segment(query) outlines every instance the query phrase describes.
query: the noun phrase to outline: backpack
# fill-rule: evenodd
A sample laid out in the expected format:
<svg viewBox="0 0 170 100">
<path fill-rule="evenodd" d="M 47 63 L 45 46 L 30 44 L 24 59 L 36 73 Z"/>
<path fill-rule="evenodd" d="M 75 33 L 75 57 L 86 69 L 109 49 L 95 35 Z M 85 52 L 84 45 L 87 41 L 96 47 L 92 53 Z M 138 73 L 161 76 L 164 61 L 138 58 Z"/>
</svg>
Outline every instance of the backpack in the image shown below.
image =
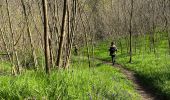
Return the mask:
<svg viewBox="0 0 170 100">
<path fill-rule="evenodd" d="M 115 51 L 117 51 L 116 47 L 110 47 L 109 52 L 110 50 L 110 55 L 114 55 L 115 53 Z"/>
</svg>

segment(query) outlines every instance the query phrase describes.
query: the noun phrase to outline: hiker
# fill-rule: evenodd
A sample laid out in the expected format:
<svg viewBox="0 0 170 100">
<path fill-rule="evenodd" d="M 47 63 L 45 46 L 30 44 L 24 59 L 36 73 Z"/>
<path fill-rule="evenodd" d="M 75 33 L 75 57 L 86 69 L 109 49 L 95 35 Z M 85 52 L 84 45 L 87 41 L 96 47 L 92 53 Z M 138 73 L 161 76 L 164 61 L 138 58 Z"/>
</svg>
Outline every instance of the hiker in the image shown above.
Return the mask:
<svg viewBox="0 0 170 100">
<path fill-rule="evenodd" d="M 75 45 L 74 50 L 75 55 L 77 56 L 78 54 L 78 47 L 79 46 Z"/>
<path fill-rule="evenodd" d="M 117 49 L 117 48 L 114 42 L 111 42 L 111 45 L 109 50 L 110 52 L 110 57 L 111 55 L 113 66 L 115 64 L 115 60 Z"/>
</svg>

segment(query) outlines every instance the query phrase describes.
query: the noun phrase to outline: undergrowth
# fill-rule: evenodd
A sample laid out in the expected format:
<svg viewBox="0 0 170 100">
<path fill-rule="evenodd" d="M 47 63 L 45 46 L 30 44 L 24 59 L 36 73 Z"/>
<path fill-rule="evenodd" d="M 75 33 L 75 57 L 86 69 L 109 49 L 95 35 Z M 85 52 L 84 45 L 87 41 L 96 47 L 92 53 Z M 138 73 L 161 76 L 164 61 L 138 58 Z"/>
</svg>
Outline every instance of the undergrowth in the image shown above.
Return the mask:
<svg viewBox="0 0 170 100">
<path fill-rule="evenodd" d="M 42 100 L 40 99 L 57 100 L 55 99 L 64 100 L 103 100 L 101 99 L 108 100 L 137 100 L 141 97 L 135 91 L 132 83 L 126 79 L 124 75 L 118 70 L 117 69 L 113 69 L 112 66 L 106 65 L 99 62 L 95 61 L 95 67 L 89 69 L 88 67 L 88 63 L 84 61 L 80 65 L 79 57 L 74 57 L 74 59 L 78 59 L 71 62 L 73 63 L 71 68 L 67 70 L 59 70 L 53 71 L 48 75 L 47 75 L 43 72 L 26 71 L 26 72 L 20 75 L 16 76 L 0 76 L 0 99 L 4 99 L 4 100 L 8 99 L 10 100 L 31 99 L 35 99 Z"/>
</svg>

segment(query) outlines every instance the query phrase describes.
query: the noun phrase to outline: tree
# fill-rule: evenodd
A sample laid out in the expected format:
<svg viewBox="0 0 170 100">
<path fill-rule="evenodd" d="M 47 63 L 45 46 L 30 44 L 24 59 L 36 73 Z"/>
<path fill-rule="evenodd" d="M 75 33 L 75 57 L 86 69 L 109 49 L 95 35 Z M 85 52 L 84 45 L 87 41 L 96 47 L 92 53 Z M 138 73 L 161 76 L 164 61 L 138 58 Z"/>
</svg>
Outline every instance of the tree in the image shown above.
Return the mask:
<svg viewBox="0 0 170 100">
<path fill-rule="evenodd" d="M 44 43 L 45 57 L 45 65 L 46 73 L 49 74 L 50 72 L 50 58 L 49 55 L 50 57 L 49 50 L 49 39 L 48 41 L 49 37 L 48 28 L 48 24 L 47 9 L 47 0 L 42 0 L 43 9 L 44 21 Z"/>
<path fill-rule="evenodd" d="M 63 49 L 63 45 L 65 34 L 65 27 L 66 19 L 67 5 L 67 0 L 64 0 L 63 13 L 62 21 L 61 30 L 61 35 L 59 45 L 58 55 L 57 60 L 57 66 L 60 67 L 61 65 L 61 60 Z"/>
<path fill-rule="evenodd" d="M 134 2 L 135 1 L 131 0 L 131 4 L 130 17 L 130 25 L 129 23 L 130 27 L 129 29 L 130 41 L 130 49 L 129 54 L 130 52 L 130 60 L 129 61 L 131 64 L 132 60 L 132 24 L 133 12 Z"/>
</svg>

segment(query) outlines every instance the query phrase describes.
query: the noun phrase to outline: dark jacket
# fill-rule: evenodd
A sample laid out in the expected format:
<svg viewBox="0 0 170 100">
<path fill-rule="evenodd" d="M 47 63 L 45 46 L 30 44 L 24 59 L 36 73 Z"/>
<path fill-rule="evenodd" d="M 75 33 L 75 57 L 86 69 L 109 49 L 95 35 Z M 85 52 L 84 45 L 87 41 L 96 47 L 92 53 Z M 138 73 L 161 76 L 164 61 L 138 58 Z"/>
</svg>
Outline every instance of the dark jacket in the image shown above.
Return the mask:
<svg viewBox="0 0 170 100">
<path fill-rule="evenodd" d="M 110 56 L 115 55 L 116 55 L 117 48 L 114 44 L 114 46 L 111 46 L 109 50 L 110 52 Z"/>
</svg>

